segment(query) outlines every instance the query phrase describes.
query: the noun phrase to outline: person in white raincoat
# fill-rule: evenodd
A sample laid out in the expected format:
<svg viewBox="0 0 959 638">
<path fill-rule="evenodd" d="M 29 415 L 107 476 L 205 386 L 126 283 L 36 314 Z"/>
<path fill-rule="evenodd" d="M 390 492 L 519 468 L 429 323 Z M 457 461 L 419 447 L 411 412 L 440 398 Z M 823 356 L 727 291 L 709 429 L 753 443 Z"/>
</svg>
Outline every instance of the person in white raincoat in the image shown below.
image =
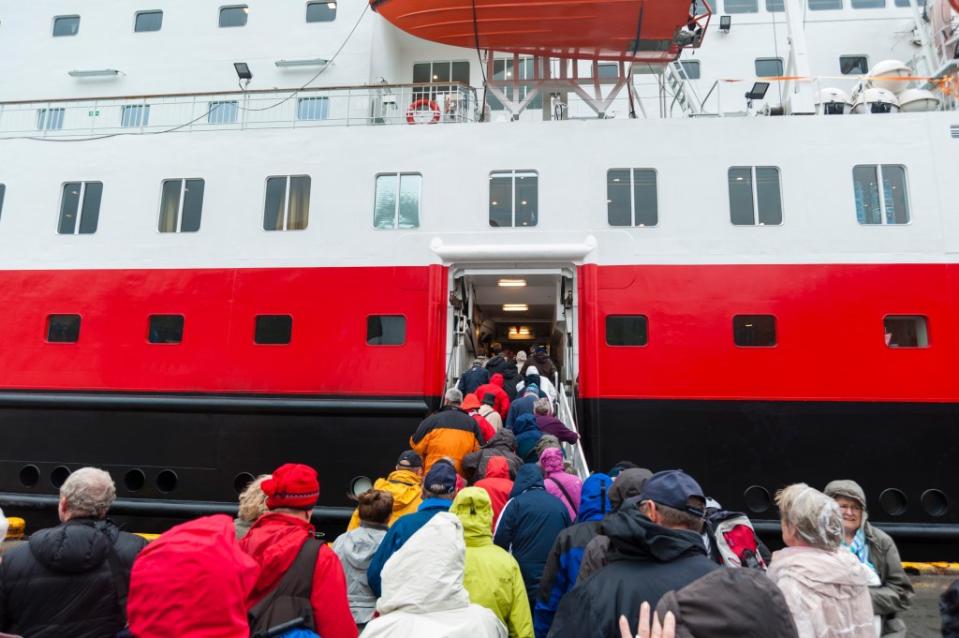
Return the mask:
<svg viewBox="0 0 959 638">
<path fill-rule="evenodd" d="M 491 610 L 472 603 L 463 584 L 465 563 L 465 544 L 462 523 L 455 515 L 445 512 L 437 514 L 408 540 L 386 563 L 382 572 L 382 595 L 375 606 L 378 616 L 368 624 L 362 634 L 362 638 L 508 638 L 507 629 Z"/>
</svg>

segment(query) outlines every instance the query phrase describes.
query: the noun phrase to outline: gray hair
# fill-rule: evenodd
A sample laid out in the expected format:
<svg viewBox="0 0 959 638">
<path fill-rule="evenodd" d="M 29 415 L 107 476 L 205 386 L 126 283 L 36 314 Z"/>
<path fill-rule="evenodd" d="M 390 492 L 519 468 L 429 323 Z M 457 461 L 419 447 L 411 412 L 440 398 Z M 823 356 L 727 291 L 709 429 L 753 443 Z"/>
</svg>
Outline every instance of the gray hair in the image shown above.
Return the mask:
<svg viewBox="0 0 959 638">
<path fill-rule="evenodd" d="M 462 403 L 463 399 L 463 393 L 455 387 L 447 390 L 445 394 L 445 400 L 447 404 L 458 405 Z"/>
<path fill-rule="evenodd" d="M 534 410 L 535 414 L 544 415 L 549 415 L 551 412 L 551 401 L 547 398 L 538 398 L 534 403 Z"/>
<path fill-rule="evenodd" d="M 537 442 L 534 448 L 537 459 L 541 456 L 544 450 L 550 448 L 562 449 L 559 441 L 556 436 L 549 434 L 543 434 Z"/>
<path fill-rule="evenodd" d="M 108 473 L 98 468 L 92 467 L 84 467 L 70 474 L 60 489 L 60 497 L 65 503 L 65 510 L 75 517 L 89 517 L 104 518 L 116 497 L 116 490 L 114 482 Z"/>
<path fill-rule="evenodd" d="M 780 490 L 776 495 L 776 503 L 780 510 L 783 524 L 789 526 L 800 539 L 810 546 L 826 550 L 836 550 L 843 540 L 843 526 L 841 513 L 836 501 L 804 483 L 797 483 Z"/>
</svg>

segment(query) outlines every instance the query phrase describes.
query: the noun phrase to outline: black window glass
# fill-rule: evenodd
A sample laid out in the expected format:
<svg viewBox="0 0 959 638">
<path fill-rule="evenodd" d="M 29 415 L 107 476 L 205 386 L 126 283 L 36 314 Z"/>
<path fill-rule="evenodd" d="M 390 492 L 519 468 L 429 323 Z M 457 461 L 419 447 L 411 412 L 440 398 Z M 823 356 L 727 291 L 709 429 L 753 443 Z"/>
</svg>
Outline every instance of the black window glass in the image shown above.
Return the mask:
<svg viewBox="0 0 959 638">
<path fill-rule="evenodd" d="M 83 201 L 81 211 L 79 231 L 80 234 L 90 234 L 95 232 L 97 228 L 99 211 L 102 195 L 103 185 L 99 182 L 87 182 L 85 185 Z"/>
<path fill-rule="evenodd" d="M 755 167 L 758 211 L 758 222 L 762 225 L 778 225 L 782 223 L 782 210 L 781 193 L 778 168 L 772 167 Z"/>
<path fill-rule="evenodd" d="M 156 11 L 144 11 L 136 13 L 135 22 L 135 32 L 152 32 L 161 31 L 163 12 L 158 10 Z"/>
<path fill-rule="evenodd" d="M 733 318 L 734 339 L 735 345 L 746 347 L 767 347 L 776 345 L 776 324 L 775 317 L 770 315 L 738 315 Z"/>
<path fill-rule="evenodd" d="M 181 315 L 150 315 L 149 320 L 148 342 L 152 343 L 163 344 L 172 344 L 182 342 L 184 325 L 184 317 Z"/>
<path fill-rule="evenodd" d="M 332 21 L 336 19 L 337 2 L 333 1 L 321 1 L 317 2 L 307 2 L 306 22 L 323 22 Z"/>
<path fill-rule="evenodd" d="M 72 36 L 77 34 L 79 29 L 80 17 L 78 16 L 59 16 L 54 18 L 53 32 L 53 36 Z"/>
<path fill-rule="evenodd" d="M 489 188 L 490 192 L 489 221 L 490 226 L 497 227 L 507 227 L 512 226 L 512 173 L 495 173 L 491 175 Z"/>
<path fill-rule="evenodd" d="M 81 319 L 79 315 L 71 314 L 55 314 L 48 316 L 47 323 L 47 341 L 54 343 L 73 343 L 78 341 L 80 328 L 80 323 Z"/>
<path fill-rule="evenodd" d="M 858 222 L 862 224 L 909 224 L 909 216 L 905 167 L 900 165 L 857 165 L 853 167 L 854 195 Z"/>
<path fill-rule="evenodd" d="M 241 27 L 247 24 L 249 9 L 246 5 L 238 5 L 240 6 L 221 7 L 219 15 L 219 27 Z"/>
<path fill-rule="evenodd" d="M 183 210 L 182 217 L 181 232 L 195 232 L 199 230 L 200 226 L 205 181 L 201 179 L 189 179 L 185 181 L 185 187 L 183 195 Z"/>
<path fill-rule="evenodd" d="M 58 230 L 59 234 L 74 234 L 76 229 L 77 213 L 79 209 L 80 194 L 82 183 L 66 183 L 63 187 L 63 191 L 61 201 L 61 206 Z"/>
<path fill-rule="evenodd" d="M 255 328 L 254 339 L 255 343 L 273 345 L 290 343 L 292 332 L 292 317 L 288 315 L 258 315 L 255 319 Z"/>
<path fill-rule="evenodd" d="M 924 348 L 929 346 L 927 323 L 926 316 L 886 316 L 884 320 L 885 342 L 889 348 Z"/>
<path fill-rule="evenodd" d="M 632 208 L 630 182 L 632 172 L 628 169 L 610 169 L 607 174 L 607 191 L 608 223 L 612 226 L 632 226 Z"/>
<path fill-rule="evenodd" d="M 732 223 L 736 225 L 751 225 L 755 223 L 752 181 L 752 171 L 750 167 L 735 167 L 729 169 L 729 193 L 731 217 Z"/>
<path fill-rule="evenodd" d="M 70 182 L 63 185 L 60 214 L 58 228 L 58 234 L 91 234 L 96 232 L 103 187 L 102 182 Z"/>
<path fill-rule="evenodd" d="M 645 346 L 648 342 L 648 318 L 643 315 L 612 315 L 606 317 L 606 344 L 612 346 Z"/>
<path fill-rule="evenodd" d="M 840 56 L 840 72 L 845 75 L 856 74 L 864 74 L 868 73 L 868 64 L 866 56 L 851 55 L 849 56 Z"/>
<path fill-rule="evenodd" d="M 405 343 L 406 327 L 406 318 L 402 316 L 386 315 L 373 315 L 367 317 L 367 345 L 401 345 Z"/>
</svg>

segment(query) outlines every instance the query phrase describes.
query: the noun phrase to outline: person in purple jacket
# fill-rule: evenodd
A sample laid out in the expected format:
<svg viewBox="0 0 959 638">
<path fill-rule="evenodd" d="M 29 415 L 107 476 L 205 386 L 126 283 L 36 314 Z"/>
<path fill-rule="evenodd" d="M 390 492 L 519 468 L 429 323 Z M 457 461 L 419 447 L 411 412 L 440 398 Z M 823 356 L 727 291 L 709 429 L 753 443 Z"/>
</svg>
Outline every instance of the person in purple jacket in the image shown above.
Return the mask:
<svg viewBox="0 0 959 638">
<path fill-rule="evenodd" d="M 557 418 L 550 414 L 550 402 L 548 398 L 540 398 L 534 404 L 534 411 L 537 428 L 544 434 L 551 434 L 555 436 L 562 442 L 574 444 L 578 441 L 578 434 L 568 428 Z"/>
<path fill-rule="evenodd" d="M 539 459 L 539 464 L 543 471 L 544 477 L 544 486 L 546 491 L 561 500 L 568 510 L 571 520 L 575 521 L 580 504 L 582 487 L 582 481 L 577 476 L 565 472 L 562 451 L 556 448 L 548 448 L 543 451 Z"/>
</svg>

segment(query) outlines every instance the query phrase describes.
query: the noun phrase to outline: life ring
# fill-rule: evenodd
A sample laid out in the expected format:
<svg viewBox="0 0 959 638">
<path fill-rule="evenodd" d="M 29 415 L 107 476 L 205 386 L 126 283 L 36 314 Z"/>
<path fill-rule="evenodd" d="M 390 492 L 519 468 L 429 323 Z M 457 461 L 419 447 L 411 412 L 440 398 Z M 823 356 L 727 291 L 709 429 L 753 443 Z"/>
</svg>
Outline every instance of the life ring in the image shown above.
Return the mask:
<svg viewBox="0 0 959 638">
<path fill-rule="evenodd" d="M 428 123 L 433 124 L 438 123 L 441 118 L 441 111 L 439 106 L 436 101 L 426 98 L 422 98 L 413 102 L 409 107 L 407 111 L 406 117 L 408 124 L 418 124 L 415 114 L 423 107 L 428 107 L 432 112 L 432 118 Z"/>
</svg>

